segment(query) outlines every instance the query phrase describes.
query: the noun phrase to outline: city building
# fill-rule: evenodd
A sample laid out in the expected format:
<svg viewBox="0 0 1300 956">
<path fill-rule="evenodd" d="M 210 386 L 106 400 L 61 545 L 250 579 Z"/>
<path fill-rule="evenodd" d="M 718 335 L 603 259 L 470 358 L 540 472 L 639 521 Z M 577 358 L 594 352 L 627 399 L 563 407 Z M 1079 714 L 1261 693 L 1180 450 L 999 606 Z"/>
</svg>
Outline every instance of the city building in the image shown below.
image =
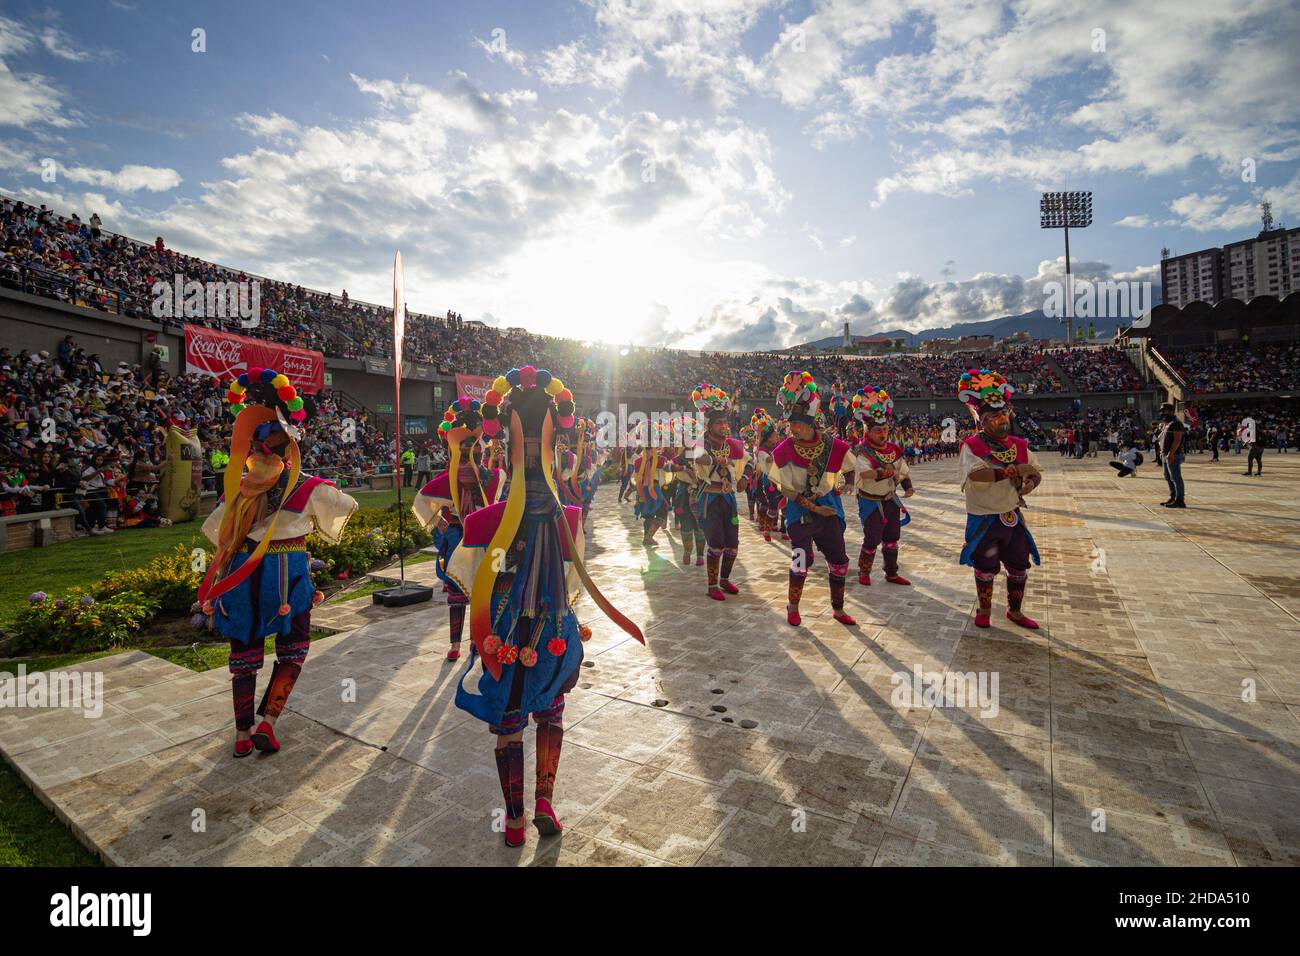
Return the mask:
<svg viewBox="0 0 1300 956">
<path fill-rule="evenodd" d="M 1269 295 L 1281 298 L 1300 289 L 1300 228 L 1267 228 L 1257 236 L 1225 245 L 1177 256 L 1167 256 L 1167 250 L 1162 250 L 1161 274 L 1163 303 L 1181 309 L 1194 301 L 1214 305 L 1228 297 L 1247 302 L 1259 295 Z M 1271 226 L 1271 216 L 1266 223 Z"/>
</svg>

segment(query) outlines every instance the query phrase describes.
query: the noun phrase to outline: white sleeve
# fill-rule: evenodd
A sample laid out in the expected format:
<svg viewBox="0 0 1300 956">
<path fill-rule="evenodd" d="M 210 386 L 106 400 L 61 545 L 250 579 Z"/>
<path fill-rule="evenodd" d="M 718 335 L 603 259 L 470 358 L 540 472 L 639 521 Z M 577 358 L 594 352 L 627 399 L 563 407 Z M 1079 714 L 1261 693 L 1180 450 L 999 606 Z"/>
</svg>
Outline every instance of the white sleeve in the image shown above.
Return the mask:
<svg viewBox="0 0 1300 956">
<path fill-rule="evenodd" d="M 202 532 L 214 545 L 218 543 L 220 526 L 225 508 L 225 504 L 223 500 L 217 506 L 208 516 L 205 520 L 201 528 Z"/>
<path fill-rule="evenodd" d="M 968 445 L 962 444 L 957 463 L 957 476 L 960 487 L 965 490 L 969 474 L 973 471 L 989 467 L 987 463 L 975 455 Z"/>
<path fill-rule="evenodd" d="M 313 489 L 309 505 L 311 518 L 317 533 L 329 543 L 337 543 L 348 521 L 358 508 L 358 502 L 332 485 L 322 483 Z"/>
</svg>

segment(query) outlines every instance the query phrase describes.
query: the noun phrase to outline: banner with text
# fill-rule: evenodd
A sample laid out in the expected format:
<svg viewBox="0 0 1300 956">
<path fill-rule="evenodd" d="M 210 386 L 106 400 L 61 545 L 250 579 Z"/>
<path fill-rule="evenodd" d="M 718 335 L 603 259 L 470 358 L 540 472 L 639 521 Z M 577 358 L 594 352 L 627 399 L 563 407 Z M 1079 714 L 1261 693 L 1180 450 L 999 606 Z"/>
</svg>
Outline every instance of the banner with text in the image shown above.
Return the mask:
<svg viewBox="0 0 1300 956">
<path fill-rule="evenodd" d="M 456 398 L 467 396 L 483 402 L 486 392 L 491 386 L 493 378 L 486 376 L 457 373 L 455 376 L 457 392 Z M 448 401 L 448 406 L 452 403 Z"/>
<path fill-rule="evenodd" d="M 227 383 L 251 367 L 272 368 L 285 374 L 298 391 L 309 394 L 319 393 L 324 384 L 324 357 L 322 353 L 242 336 L 192 324 L 185 324 L 185 372 L 212 375 Z"/>
</svg>

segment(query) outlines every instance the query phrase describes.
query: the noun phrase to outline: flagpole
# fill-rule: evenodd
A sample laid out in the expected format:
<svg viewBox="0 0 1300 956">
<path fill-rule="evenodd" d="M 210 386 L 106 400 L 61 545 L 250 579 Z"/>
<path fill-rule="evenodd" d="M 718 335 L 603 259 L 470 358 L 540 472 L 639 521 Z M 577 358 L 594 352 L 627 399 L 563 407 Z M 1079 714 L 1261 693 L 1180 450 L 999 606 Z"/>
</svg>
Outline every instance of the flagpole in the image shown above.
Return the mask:
<svg viewBox="0 0 1300 956">
<path fill-rule="evenodd" d="M 404 328 L 406 315 L 402 258 L 399 250 L 395 255 L 393 275 L 393 319 L 394 345 L 393 352 L 395 399 L 395 425 L 394 462 L 399 522 L 399 555 L 400 583 L 398 587 L 376 590 L 373 595 L 373 603 L 390 607 L 404 606 L 431 600 L 434 589 L 426 585 L 414 584 L 408 586 L 405 581 L 404 545 L 405 541 L 405 511 L 403 503 L 401 387 Z"/>
<path fill-rule="evenodd" d="M 401 464 L 402 453 L 401 406 L 400 401 L 405 314 L 404 279 L 400 249 L 396 253 L 394 267 L 394 351 L 395 407 L 395 457 L 397 496 L 399 520 L 399 559 L 400 587 L 405 588 L 404 559 L 404 510 L 402 498 L 403 474 Z"/>
</svg>

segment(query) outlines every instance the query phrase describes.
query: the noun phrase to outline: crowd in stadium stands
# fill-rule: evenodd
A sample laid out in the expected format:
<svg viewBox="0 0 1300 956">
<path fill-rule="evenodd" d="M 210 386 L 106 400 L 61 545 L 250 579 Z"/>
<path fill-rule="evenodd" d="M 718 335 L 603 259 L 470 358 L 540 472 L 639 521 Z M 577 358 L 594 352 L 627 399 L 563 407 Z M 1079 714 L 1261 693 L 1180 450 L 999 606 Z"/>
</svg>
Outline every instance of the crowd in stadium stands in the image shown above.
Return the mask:
<svg viewBox="0 0 1300 956">
<path fill-rule="evenodd" d="M 171 421 L 196 430 L 204 452 L 204 487 L 214 490 L 223 464 L 220 455 L 229 444 L 230 422 L 221 385 L 214 377 L 190 375 L 171 378 L 154 358 L 141 365 L 106 368 L 96 354 L 87 354 L 69 334 L 53 351 L 15 352 L 0 346 L 0 515 L 66 508 L 77 510 L 80 533 L 103 535 L 118 527 L 155 526 L 164 520 L 158 509 L 157 486 L 165 458 L 165 442 Z M 327 392 L 314 400 L 314 413 L 303 444 L 305 469 L 350 483 L 391 461 L 390 443 L 361 416 L 355 417 L 346 442 L 343 419 L 348 415 Z"/>
<path fill-rule="evenodd" d="M 1183 377 L 1194 394 L 1250 392 L 1264 392 L 1294 387 L 1300 368 L 1300 346 L 1291 343 L 1258 346 L 1224 345 L 1170 352 L 1165 355 Z"/>
<path fill-rule="evenodd" d="M 995 367 L 1007 374 L 1022 394 L 1048 394 L 1073 390 L 1074 384 L 1063 380 L 1053 362 L 1060 363 L 1085 391 L 1113 391 L 1140 386 L 1133 369 L 1119 352 L 1046 352 L 1032 346 L 947 355 L 906 355 L 861 359 L 822 354 L 797 358 L 763 352 L 698 354 L 671 349 L 620 348 L 468 323 L 450 310 L 443 318 L 409 313 L 405 341 L 408 360 L 451 371 L 487 374 L 528 361 L 560 371 L 580 389 L 604 388 L 614 382 L 622 393 L 675 393 L 702 381 L 716 382 L 747 398 L 766 398 L 785 372 L 800 364 L 828 384 L 842 383 L 850 392 L 866 384 L 885 388 L 898 397 L 950 396 L 957 377 L 971 366 Z M 0 220 L 5 250 L 0 263 L 0 284 L 93 308 L 153 318 L 154 284 L 173 280 L 259 282 L 259 325 L 245 329 L 236 317 L 159 320 L 176 327 L 183 321 L 222 326 L 239 333 L 314 349 L 336 358 L 391 357 L 392 339 L 389 313 L 383 308 L 293 285 L 248 275 L 168 249 L 162 236 L 147 244 L 103 230 L 97 214 L 85 223 L 75 214 L 65 219 L 49 210 L 0 196 Z"/>
<path fill-rule="evenodd" d="M 1197 426 L 1191 428 L 1192 452 L 1209 451 L 1216 441 L 1222 450 L 1240 453 L 1244 447 L 1237 439 L 1237 431 L 1240 424 L 1248 415 L 1256 421 L 1257 434 L 1267 447 L 1280 451 L 1300 446 L 1300 399 L 1266 399 L 1252 402 L 1213 402 L 1195 406 Z"/>
<path fill-rule="evenodd" d="M 1076 386 L 1078 391 L 1095 393 L 1100 392 L 1125 391 L 1142 389 L 1142 383 L 1135 367 L 1122 350 L 1116 347 L 1105 347 L 1093 349 L 1064 349 L 1051 352 L 1052 357 Z"/>
</svg>

